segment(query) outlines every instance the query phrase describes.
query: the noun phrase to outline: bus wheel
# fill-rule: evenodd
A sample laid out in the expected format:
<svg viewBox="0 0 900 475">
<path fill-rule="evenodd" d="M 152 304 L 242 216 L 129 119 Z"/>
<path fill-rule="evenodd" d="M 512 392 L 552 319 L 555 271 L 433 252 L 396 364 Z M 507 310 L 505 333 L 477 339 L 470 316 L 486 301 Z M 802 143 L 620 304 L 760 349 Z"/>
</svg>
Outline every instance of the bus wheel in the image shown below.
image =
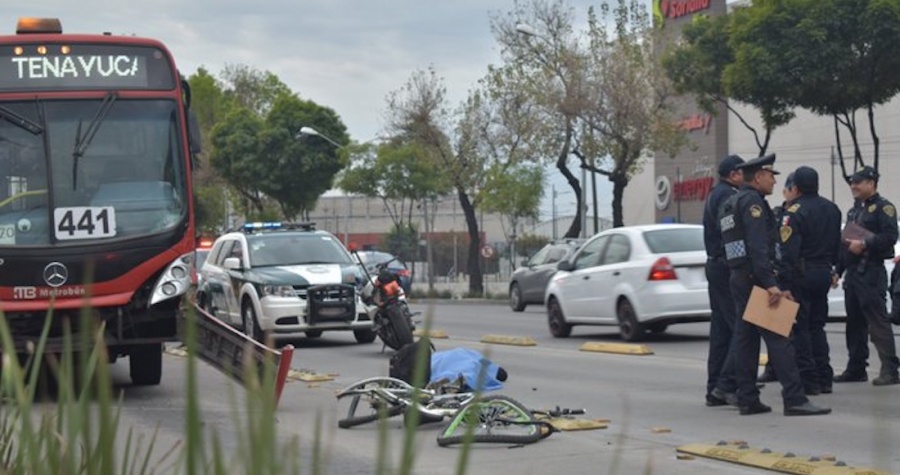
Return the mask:
<svg viewBox="0 0 900 475">
<path fill-rule="evenodd" d="M 163 344 L 150 344 L 148 345 L 137 345 L 132 347 L 129 354 L 129 362 L 130 374 L 133 384 L 141 386 L 154 385 L 160 384 L 162 371 Z"/>
</svg>

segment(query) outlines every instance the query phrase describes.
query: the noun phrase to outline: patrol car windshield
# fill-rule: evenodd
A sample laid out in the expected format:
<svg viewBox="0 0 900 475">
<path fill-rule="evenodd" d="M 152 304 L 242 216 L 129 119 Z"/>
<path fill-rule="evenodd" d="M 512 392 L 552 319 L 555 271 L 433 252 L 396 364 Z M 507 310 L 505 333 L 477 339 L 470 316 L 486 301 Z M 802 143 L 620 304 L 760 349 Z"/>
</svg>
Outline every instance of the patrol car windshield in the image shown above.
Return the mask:
<svg viewBox="0 0 900 475">
<path fill-rule="evenodd" d="M 303 235 L 299 234 L 268 234 L 247 237 L 250 255 L 250 264 L 253 267 L 321 264 L 353 264 L 352 258 L 343 245 L 330 235 L 316 234 Z"/>
</svg>

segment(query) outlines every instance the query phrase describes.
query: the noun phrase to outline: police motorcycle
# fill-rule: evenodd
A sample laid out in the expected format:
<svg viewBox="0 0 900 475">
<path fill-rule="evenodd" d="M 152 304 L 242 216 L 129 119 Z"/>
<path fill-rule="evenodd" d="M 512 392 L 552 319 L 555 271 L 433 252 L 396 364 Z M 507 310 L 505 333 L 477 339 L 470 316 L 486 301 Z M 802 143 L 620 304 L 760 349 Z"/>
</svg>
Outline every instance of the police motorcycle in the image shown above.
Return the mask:
<svg viewBox="0 0 900 475">
<path fill-rule="evenodd" d="M 353 250 L 354 255 L 360 263 L 360 266 L 365 274 L 365 280 L 360 291 L 361 298 L 366 307 L 367 312 L 374 323 L 373 331 L 383 341 L 386 346 L 396 350 L 414 341 L 413 334 L 415 327 L 413 320 L 413 315 L 408 306 L 405 293 L 400 285 L 399 278 L 388 271 L 388 264 L 397 258 L 376 264 L 373 274 L 369 273 L 367 266 L 363 264 L 357 252 Z"/>
</svg>

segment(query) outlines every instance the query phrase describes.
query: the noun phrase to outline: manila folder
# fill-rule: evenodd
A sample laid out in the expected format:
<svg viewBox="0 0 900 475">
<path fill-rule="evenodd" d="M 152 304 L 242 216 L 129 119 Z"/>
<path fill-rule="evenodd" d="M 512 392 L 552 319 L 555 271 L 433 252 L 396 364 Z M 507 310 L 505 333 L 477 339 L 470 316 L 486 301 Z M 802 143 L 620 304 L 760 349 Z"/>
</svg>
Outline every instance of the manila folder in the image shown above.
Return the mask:
<svg viewBox="0 0 900 475">
<path fill-rule="evenodd" d="M 743 320 L 788 338 L 789 336 L 799 308 L 799 304 L 786 298 L 781 298 L 775 307 L 770 307 L 768 303 L 769 293 L 760 286 L 754 286 L 742 318 Z"/>
</svg>

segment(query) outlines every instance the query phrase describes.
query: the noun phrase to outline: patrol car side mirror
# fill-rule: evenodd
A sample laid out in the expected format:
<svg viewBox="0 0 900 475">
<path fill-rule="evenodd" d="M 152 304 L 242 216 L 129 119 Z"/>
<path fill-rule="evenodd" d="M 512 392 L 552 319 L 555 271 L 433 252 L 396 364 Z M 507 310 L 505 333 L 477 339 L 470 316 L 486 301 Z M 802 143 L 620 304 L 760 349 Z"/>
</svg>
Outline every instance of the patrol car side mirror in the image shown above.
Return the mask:
<svg viewBox="0 0 900 475">
<path fill-rule="evenodd" d="M 224 260 L 223 265 L 226 269 L 231 270 L 241 270 L 241 262 L 239 258 L 235 257 L 229 257 Z"/>
<path fill-rule="evenodd" d="M 574 265 L 571 261 L 567 260 L 562 260 L 564 261 L 560 261 L 557 265 L 557 269 L 563 271 L 571 271 L 574 269 Z"/>
</svg>

